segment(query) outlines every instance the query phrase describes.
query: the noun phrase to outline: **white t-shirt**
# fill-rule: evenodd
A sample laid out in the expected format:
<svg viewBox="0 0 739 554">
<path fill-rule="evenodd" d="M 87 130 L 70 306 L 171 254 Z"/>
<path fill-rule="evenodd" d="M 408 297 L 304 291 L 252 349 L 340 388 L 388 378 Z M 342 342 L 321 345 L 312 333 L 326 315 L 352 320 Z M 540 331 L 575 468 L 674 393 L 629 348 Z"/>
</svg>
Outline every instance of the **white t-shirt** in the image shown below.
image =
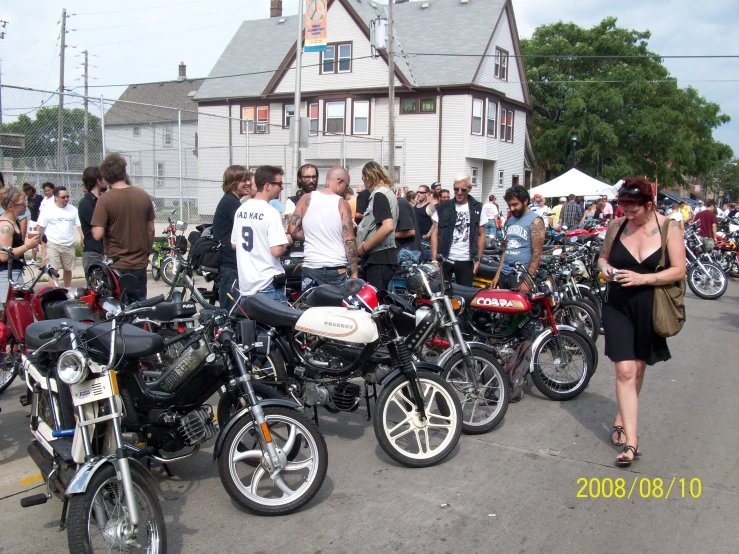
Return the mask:
<svg viewBox="0 0 739 554">
<path fill-rule="evenodd" d="M 705 206 L 697 206 L 694 211 L 694 215 L 699 213 L 705 210 L 706 209 Z"/>
<path fill-rule="evenodd" d="M 488 221 L 493 220 L 499 215 L 499 211 L 495 204 L 488 202 L 483 205 L 482 212 Z"/>
<path fill-rule="evenodd" d="M 81 226 L 77 209 L 69 204 L 62 208 L 58 207 L 55 203 L 49 203 L 46 207 L 39 215 L 38 226 L 43 227 L 49 243 L 66 246 L 73 245 L 75 238 L 74 229 Z"/>
<path fill-rule="evenodd" d="M 54 198 L 53 194 L 50 198 L 45 196 L 40 204 L 39 209 L 39 214 L 41 214 L 45 208 L 46 207 L 50 205 L 55 206 Z"/>
<path fill-rule="evenodd" d="M 283 215 L 291 215 L 295 210 L 296 206 L 290 198 L 287 198 L 285 208 L 283 212 Z"/>
<path fill-rule="evenodd" d="M 240 292 L 244 295 L 251 295 L 257 293 L 271 283 L 274 276 L 284 273 L 280 260 L 272 255 L 270 248 L 275 246 L 286 245 L 288 241 L 282 225 L 282 217 L 270 204 L 263 200 L 253 198 L 241 205 L 235 215 L 231 239 L 231 243 L 235 245 Z"/>
<path fill-rule="evenodd" d="M 678 210 L 674 210 L 668 215 L 668 219 L 670 219 L 681 222 L 683 221 L 682 213 Z"/>
<path fill-rule="evenodd" d="M 470 225 L 469 202 L 462 205 L 455 202 L 456 214 L 456 222 L 449 254 L 448 258 L 453 261 L 470 261 Z M 480 218 L 479 226 L 484 227 L 488 221 L 483 208 Z M 432 216 L 432 220 L 438 223 L 438 213 L 436 210 Z"/>
</svg>

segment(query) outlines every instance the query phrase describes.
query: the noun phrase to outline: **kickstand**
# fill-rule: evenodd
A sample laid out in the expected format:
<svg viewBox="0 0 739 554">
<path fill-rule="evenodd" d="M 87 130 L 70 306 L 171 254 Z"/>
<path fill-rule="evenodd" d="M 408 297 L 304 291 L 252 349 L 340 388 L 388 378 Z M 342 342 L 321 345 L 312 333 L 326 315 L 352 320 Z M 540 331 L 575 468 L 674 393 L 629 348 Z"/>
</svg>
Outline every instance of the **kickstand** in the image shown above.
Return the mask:
<svg viewBox="0 0 739 554">
<path fill-rule="evenodd" d="M 173 478 L 173 474 L 168 466 L 168 464 L 164 463 L 161 464 L 163 469 L 166 473 L 169 478 Z"/>
<path fill-rule="evenodd" d="M 63 501 L 62 514 L 61 513 L 60 524 L 58 530 L 60 532 L 65 530 L 66 524 L 66 519 L 68 504 L 68 498 L 65 497 Z"/>
<path fill-rule="evenodd" d="M 367 382 L 365 381 L 364 386 L 365 384 L 365 398 L 367 409 L 367 421 L 371 420 L 370 398 L 372 398 L 376 401 L 377 397 L 376 384 L 373 384 L 373 393 L 370 397 L 369 392 L 369 387 Z"/>
<path fill-rule="evenodd" d="M 318 425 L 319 427 L 318 413 L 317 406 L 315 405 L 313 406 L 314 410 L 314 414 L 313 419 L 317 427 Z"/>
</svg>

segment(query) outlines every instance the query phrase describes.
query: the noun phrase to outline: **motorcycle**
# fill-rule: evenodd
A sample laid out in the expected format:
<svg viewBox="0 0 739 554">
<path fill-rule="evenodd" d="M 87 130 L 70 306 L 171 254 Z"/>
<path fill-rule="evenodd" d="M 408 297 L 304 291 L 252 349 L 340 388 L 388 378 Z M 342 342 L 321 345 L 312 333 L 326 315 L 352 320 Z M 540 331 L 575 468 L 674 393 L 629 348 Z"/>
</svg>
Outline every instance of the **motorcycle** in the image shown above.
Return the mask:
<svg viewBox="0 0 739 554">
<path fill-rule="evenodd" d="M 461 405 L 457 393 L 450 383 L 440 377 L 441 367 L 413 359 L 411 349 L 400 333 L 411 325 L 418 343 L 425 341 L 436 326 L 436 312 L 427 313 L 419 323 L 400 306 L 380 304 L 374 289 L 360 280 L 352 280 L 346 289 L 348 307 L 328 306 L 309 307 L 304 311 L 294 309 L 261 294 L 239 298 L 236 307 L 247 317 L 266 327 L 270 338 L 277 346 L 288 376 L 286 383 L 282 383 L 284 392 L 305 407 L 312 407 L 317 421 L 317 406 L 323 406 L 331 413 L 356 411 L 360 403 L 361 389 L 352 379 L 361 376 L 364 380 L 364 398 L 370 414 L 370 397 L 376 400 L 373 422 L 375 435 L 384 452 L 397 462 L 409 467 L 427 467 L 439 463 L 450 454 L 458 442 L 462 425 Z M 319 304 L 321 292 L 332 288 L 317 287 L 311 296 Z M 378 396 L 376 389 L 377 383 L 384 386 Z M 374 395 L 368 394 L 372 384 Z"/>
<path fill-rule="evenodd" d="M 687 225 L 684 234 L 687 263 L 687 282 L 692 292 L 700 298 L 714 300 L 720 298 L 725 293 L 728 286 L 728 279 L 721 266 L 717 264 L 710 253 L 704 251 L 702 240 L 697 234 L 694 226 Z"/>
<path fill-rule="evenodd" d="M 161 276 L 167 284 L 172 284 L 167 280 L 171 278 L 171 274 L 166 273 L 171 271 L 168 260 L 172 257 L 173 251 L 178 250 L 184 253 L 187 247 L 186 239 L 184 238 L 183 234 L 187 227 L 187 223 L 179 220 L 173 223 L 170 217 L 168 217 L 168 225 L 164 232 L 164 236 L 159 236 L 155 237 L 153 245 L 153 252 L 151 262 L 151 274 L 153 279 L 157 282 Z M 178 231 L 182 234 L 177 235 Z M 176 211 L 173 209 L 172 214 Z"/>
<path fill-rule="evenodd" d="M 739 231 L 726 235 L 717 232 L 717 240 L 712 254 L 717 263 L 721 266 L 722 270 L 728 275 L 733 278 L 739 278 Z"/>
</svg>

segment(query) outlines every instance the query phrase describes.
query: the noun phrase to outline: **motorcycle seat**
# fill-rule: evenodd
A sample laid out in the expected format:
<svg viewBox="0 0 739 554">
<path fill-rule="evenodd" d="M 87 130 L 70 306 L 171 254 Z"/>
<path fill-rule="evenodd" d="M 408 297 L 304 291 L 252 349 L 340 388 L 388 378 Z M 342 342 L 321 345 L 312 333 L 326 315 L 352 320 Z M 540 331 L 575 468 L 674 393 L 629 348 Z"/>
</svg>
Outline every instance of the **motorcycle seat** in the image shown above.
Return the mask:
<svg viewBox="0 0 739 554">
<path fill-rule="evenodd" d="M 154 242 L 168 242 L 168 238 L 163 236 L 155 236 L 154 238 Z"/>
<path fill-rule="evenodd" d="M 46 303 L 44 311 L 46 318 L 50 320 L 59 319 L 71 319 L 77 321 L 86 321 L 91 322 L 97 320 L 86 302 L 78 300 L 57 300 Z"/>
<path fill-rule="evenodd" d="M 80 332 L 88 329 L 91 325 L 67 319 L 55 319 L 53 320 L 45 320 L 32 323 L 26 328 L 26 348 L 30 350 L 36 350 L 51 340 L 51 338 L 40 338 L 40 335 L 47 333 L 52 333 L 54 329 L 61 327 L 64 324 Z M 45 351 L 50 352 L 62 352 L 71 349 L 71 341 L 69 335 L 53 345 L 46 348 Z"/>
<path fill-rule="evenodd" d="M 342 307 L 344 294 L 341 288 L 333 285 L 321 285 L 311 289 L 311 292 L 305 297 L 305 305 L 309 307 Z"/>
<path fill-rule="evenodd" d="M 192 318 L 197 312 L 196 307 L 194 302 L 163 302 L 154 306 L 151 311 L 141 315 L 148 319 L 165 322 L 177 319 Z"/>
<path fill-rule="evenodd" d="M 478 278 L 489 280 L 491 280 L 494 278 L 500 264 L 489 265 L 481 263 L 478 269 L 476 276 Z"/>
<path fill-rule="evenodd" d="M 478 292 L 483 289 L 475 287 L 469 287 L 453 283 L 452 286 L 452 294 L 463 297 L 468 306 L 469 304 Z"/>
<path fill-rule="evenodd" d="M 279 328 L 282 327 L 294 327 L 301 316 L 303 312 L 292 308 L 261 293 L 258 293 L 241 299 L 239 304 L 249 318 L 265 325 Z"/>
<path fill-rule="evenodd" d="M 162 350 L 164 346 L 162 337 L 155 333 L 151 333 L 133 325 L 125 324 L 117 329 L 115 343 L 116 354 L 124 359 L 133 358 L 138 358 L 152 355 Z M 110 349 L 110 334 L 112 326 L 111 321 L 89 327 L 86 335 L 90 346 L 109 355 Z"/>
</svg>

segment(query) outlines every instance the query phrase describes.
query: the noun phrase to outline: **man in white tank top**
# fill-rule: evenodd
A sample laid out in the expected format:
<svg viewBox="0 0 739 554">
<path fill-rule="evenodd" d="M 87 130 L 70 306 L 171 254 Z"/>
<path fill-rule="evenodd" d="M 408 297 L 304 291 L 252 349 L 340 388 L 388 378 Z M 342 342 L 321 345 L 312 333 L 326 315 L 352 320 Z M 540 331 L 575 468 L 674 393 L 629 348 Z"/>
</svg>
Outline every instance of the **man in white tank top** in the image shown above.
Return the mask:
<svg viewBox="0 0 739 554">
<path fill-rule="evenodd" d="M 304 240 L 304 254 L 302 272 L 302 289 L 306 290 L 313 286 L 325 284 L 341 285 L 349 278 L 357 278 L 357 250 L 350 205 L 344 198 L 345 193 L 350 181 L 348 173 L 342 167 L 332 167 L 327 174 L 325 187 L 317 191 L 305 194 L 301 197 L 289 221 L 288 232 L 296 241 Z"/>
</svg>

